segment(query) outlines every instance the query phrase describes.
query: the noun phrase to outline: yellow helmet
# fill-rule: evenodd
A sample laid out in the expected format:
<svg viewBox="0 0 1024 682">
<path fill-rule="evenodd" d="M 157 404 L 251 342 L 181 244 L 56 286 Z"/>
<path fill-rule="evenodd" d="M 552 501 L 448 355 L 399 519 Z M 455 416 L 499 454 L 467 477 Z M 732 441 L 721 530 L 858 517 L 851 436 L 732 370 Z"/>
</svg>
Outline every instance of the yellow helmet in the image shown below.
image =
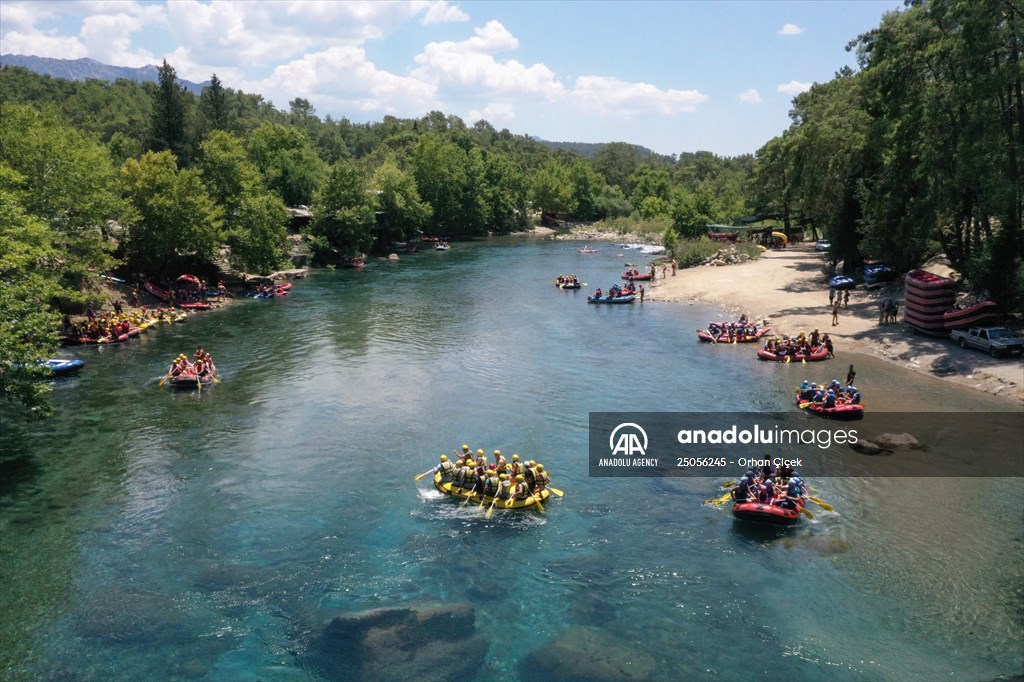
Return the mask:
<svg viewBox="0 0 1024 682">
<path fill-rule="evenodd" d="M 493 454 L 497 457 L 497 456 L 501 456 L 501 451 L 499 450 L 495 450 Z"/>
<path fill-rule="evenodd" d="M 525 476 L 521 474 L 520 474 L 516 476 L 516 480 L 519 481 L 525 481 Z"/>
<path fill-rule="evenodd" d="M 478 449 L 476 454 L 479 456 L 483 456 L 485 454 L 483 450 L 482 449 Z"/>
<path fill-rule="evenodd" d="M 503 473 L 499 474 L 499 479 L 504 480 L 505 480 L 509 477 L 508 476 L 506 473 Z"/>
<path fill-rule="evenodd" d="M 443 462 L 447 462 L 448 460 L 447 456 L 443 454 L 440 457 L 440 461 Z"/>
<path fill-rule="evenodd" d="M 518 454 L 513 454 L 512 458 L 514 462 L 515 461 L 519 461 L 519 457 Z"/>
<path fill-rule="evenodd" d="M 538 464 L 536 467 L 538 471 L 543 471 L 544 469 L 544 465 L 542 464 Z"/>
<path fill-rule="evenodd" d="M 467 466 L 471 467 L 475 467 L 476 464 L 474 460 L 470 459 L 469 458 L 466 462 Z"/>
<path fill-rule="evenodd" d="M 462 450 L 465 451 L 469 451 L 470 449 L 468 445 L 464 444 L 462 446 Z"/>
<path fill-rule="evenodd" d="M 534 460 L 530 460 L 528 463 L 529 466 L 532 467 L 536 466 L 536 462 Z"/>
</svg>

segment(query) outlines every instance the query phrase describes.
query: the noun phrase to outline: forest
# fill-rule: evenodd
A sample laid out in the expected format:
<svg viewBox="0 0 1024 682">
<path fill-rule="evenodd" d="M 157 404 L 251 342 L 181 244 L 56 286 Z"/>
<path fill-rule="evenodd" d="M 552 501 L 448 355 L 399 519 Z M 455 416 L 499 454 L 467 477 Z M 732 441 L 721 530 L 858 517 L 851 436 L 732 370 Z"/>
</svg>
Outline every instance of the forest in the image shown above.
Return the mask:
<svg viewBox="0 0 1024 682">
<path fill-rule="evenodd" d="M 620 140 L 599 145 L 549 144 L 433 110 L 419 119 L 386 118 L 368 125 L 319 115 L 309 101 L 296 97 L 283 112 L 260 96 L 227 88 L 214 74 L 198 96 L 179 85 L 173 65 L 163 62 L 157 83 L 70 81 L 41 76 L 18 67 L 0 67 L 0 322 L 0 393 L 15 403 L 45 412 L 45 393 L 32 360 L 53 353 L 61 308 L 84 300 L 95 273 L 128 272 L 133 279 L 176 274 L 182 262 L 210 262 L 228 246 L 232 265 L 249 272 L 268 273 L 287 262 L 289 207 L 308 205 L 314 218 L 301 237 L 316 260 L 327 264 L 381 247 L 381 234 L 394 243 L 428 233 L 460 240 L 527 229 L 541 210 L 570 220 L 657 226 L 667 247 L 703 237 L 707 224 L 755 220 L 831 239 L 831 257 L 854 269 L 867 258 L 885 259 L 903 273 L 942 251 L 964 275 L 965 285 L 1016 312 L 1024 308 L 1024 178 L 1024 93 L 1021 62 L 1023 11 L 1015 0 L 932 0 L 884 15 L 878 27 L 849 42 L 859 64 L 793 98 L 790 126 L 751 155 L 724 157 L 701 151 L 662 156 Z"/>
</svg>

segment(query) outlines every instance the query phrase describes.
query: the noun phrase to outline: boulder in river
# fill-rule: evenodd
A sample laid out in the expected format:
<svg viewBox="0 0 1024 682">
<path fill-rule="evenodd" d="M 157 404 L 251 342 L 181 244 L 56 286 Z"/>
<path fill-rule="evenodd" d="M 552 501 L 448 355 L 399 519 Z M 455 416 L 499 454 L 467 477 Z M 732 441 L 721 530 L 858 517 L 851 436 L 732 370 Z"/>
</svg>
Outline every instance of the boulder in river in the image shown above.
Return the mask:
<svg viewBox="0 0 1024 682">
<path fill-rule="evenodd" d="M 461 603 L 434 607 L 381 609 L 351 616 L 333 618 L 314 638 L 308 650 L 301 658 L 300 665 L 329 680 L 406 680 L 418 682 L 431 682 L 455 679 L 470 679 L 485 661 L 488 643 L 486 639 L 475 632 L 475 611 L 470 604 Z M 454 637 L 459 639 L 458 655 L 453 655 L 451 642 Z"/>
<path fill-rule="evenodd" d="M 658 668 L 656 660 L 646 652 L 642 642 L 631 642 L 615 636 L 607 630 L 593 627 L 575 626 L 568 629 L 538 649 L 528 654 L 520 664 L 520 675 L 522 679 L 550 679 L 571 682 L 604 682 L 636 680 L 657 680 L 666 677 Z"/>
</svg>

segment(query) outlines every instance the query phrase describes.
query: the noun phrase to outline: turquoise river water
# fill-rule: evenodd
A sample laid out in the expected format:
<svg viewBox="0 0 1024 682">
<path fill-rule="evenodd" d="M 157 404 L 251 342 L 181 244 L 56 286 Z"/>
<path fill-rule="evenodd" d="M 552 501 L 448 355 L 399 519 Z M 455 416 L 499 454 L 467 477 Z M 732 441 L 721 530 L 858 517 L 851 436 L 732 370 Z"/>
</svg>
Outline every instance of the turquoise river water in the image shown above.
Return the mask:
<svg viewBox="0 0 1024 682">
<path fill-rule="evenodd" d="M 483 662 L 460 680 L 535 680 L 553 642 L 592 642 L 603 651 L 606 679 L 985 680 L 1024 672 L 1024 494 L 1018 479 L 824 478 L 810 482 L 836 509 L 787 530 L 752 528 L 704 501 L 719 494 L 721 479 L 591 479 L 586 463 L 589 411 L 792 411 L 791 390 L 809 368 L 757 362 L 752 347 L 698 345 L 693 331 L 723 312 L 687 304 L 586 305 L 586 293 L 617 281 L 625 259 L 609 246 L 582 256 L 577 244 L 531 239 L 496 239 L 369 265 L 366 271 L 318 271 L 279 300 L 247 301 L 154 330 L 121 347 L 70 349 L 88 363 L 80 376 L 54 382 L 55 418 L 27 425 L 5 420 L 0 435 L 0 674 L 3 680 L 316 680 L 331 675 L 311 660 L 310 644 L 330 618 L 381 608 L 466 602 L 473 605 Z M 461 506 L 413 478 L 461 443 L 543 461 L 566 496 L 549 500 L 545 513 L 499 512 Z M 920 409 L 975 411 L 1008 409 L 1003 402 L 858 356 L 858 382 L 871 409 L 891 407 L 885 396 L 898 390 Z M 157 385 L 170 358 L 199 344 L 212 351 L 223 382 L 199 393 L 173 393 Z M 578 292 L 557 290 L 552 277 L 576 271 L 589 286 Z M 581 669 L 544 667 L 546 679 L 579 679 Z M 457 656 L 466 631 L 451 631 L 450 656 Z M 824 370 L 842 377 L 848 359 L 841 357 Z"/>
</svg>

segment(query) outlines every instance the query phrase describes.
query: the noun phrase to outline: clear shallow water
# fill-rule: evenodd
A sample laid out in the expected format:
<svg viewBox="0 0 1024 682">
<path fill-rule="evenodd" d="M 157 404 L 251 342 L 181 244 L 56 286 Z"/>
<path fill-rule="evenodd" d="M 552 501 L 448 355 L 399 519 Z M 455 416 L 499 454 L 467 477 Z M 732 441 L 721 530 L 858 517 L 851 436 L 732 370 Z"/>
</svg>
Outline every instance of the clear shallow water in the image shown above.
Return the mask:
<svg viewBox="0 0 1024 682">
<path fill-rule="evenodd" d="M 496 240 L 413 256 L 396 264 L 374 263 L 364 272 L 317 272 L 281 300 L 251 301 L 149 333 L 125 346 L 80 350 L 88 365 L 78 378 L 56 383 L 57 418 L 36 426 L 4 425 L 0 441 L 0 676 L 6 679 L 317 679 L 300 661 L 321 624 L 336 615 L 405 604 L 471 602 L 489 651 L 478 680 L 530 679 L 522 660 L 550 640 L 585 625 L 588 637 L 609 636 L 611 657 L 645 653 L 664 679 L 806 679 L 980 680 L 1024 670 L 1024 504 L 1019 479 L 825 479 L 811 482 L 838 510 L 784 533 L 734 523 L 726 510 L 700 505 L 717 491 L 711 479 L 590 479 L 587 474 L 588 411 L 790 410 L 790 390 L 809 369 L 755 362 L 752 348 L 698 346 L 693 330 L 724 314 L 704 307 L 647 302 L 642 306 L 589 306 L 585 294 L 616 281 L 625 261 L 639 256 L 601 245 L 599 254 L 580 255 L 575 244 L 527 240 Z M 546 515 L 485 512 L 451 502 L 412 478 L 462 443 L 543 461 L 567 496 L 549 503 Z M 858 381 L 873 407 L 892 409 L 891 391 L 957 411 L 1005 409 L 1005 404 L 857 357 Z M 201 394 L 171 394 L 157 385 L 169 359 L 199 343 L 214 353 L 224 381 Z M 579 292 L 558 291 L 549 280 L 574 271 L 590 285 Z M 843 378 L 845 357 L 826 370 Z"/>
</svg>

